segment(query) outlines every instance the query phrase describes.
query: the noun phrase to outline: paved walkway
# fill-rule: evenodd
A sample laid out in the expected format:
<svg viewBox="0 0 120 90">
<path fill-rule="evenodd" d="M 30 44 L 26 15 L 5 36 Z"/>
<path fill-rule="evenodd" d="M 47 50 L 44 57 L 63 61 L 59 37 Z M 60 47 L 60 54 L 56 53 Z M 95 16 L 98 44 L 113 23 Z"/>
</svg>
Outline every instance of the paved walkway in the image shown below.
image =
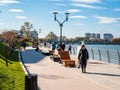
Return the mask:
<svg viewBox="0 0 120 90">
<path fill-rule="evenodd" d="M 114 65 L 106 63 L 96 61 L 92 60 L 89 60 L 88 62 L 87 69 L 87 73 L 81 73 L 81 68 L 79 69 L 75 68 L 65 67 L 60 64 L 57 62 L 52 61 L 49 56 L 45 56 L 42 54 L 38 52 L 37 52 L 32 48 L 28 47 L 26 51 L 22 51 L 22 57 L 25 64 L 25 65 L 31 74 L 35 73 L 36 74 L 38 75 L 38 86 L 40 90 L 120 90 L 120 66 L 118 65 Z M 72 58 L 77 60 L 75 56 L 71 56 Z"/>
</svg>

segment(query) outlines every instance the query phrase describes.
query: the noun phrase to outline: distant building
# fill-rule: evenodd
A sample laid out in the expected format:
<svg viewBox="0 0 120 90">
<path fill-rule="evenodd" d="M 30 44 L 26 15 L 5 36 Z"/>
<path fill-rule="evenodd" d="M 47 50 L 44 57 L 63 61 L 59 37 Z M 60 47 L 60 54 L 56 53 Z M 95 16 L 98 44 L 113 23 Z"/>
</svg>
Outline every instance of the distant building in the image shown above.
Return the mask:
<svg viewBox="0 0 120 90">
<path fill-rule="evenodd" d="M 100 34 L 99 33 L 95 35 L 95 36 L 97 40 L 100 40 Z"/>
<path fill-rule="evenodd" d="M 95 33 L 91 33 L 90 39 L 96 39 L 95 35 L 97 35 Z"/>
<path fill-rule="evenodd" d="M 85 33 L 85 37 L 86 37 L 90 40 L 97 39 L 95 40 L 100 40 L 100 34 L 99 33 L 95 34 L 97 33 Z"/>
<path fill-rule="evenodd" d="M 113 35 L 109 33 L 105 33 L 104 36 L 103 34 L 104 40 L 111 41 L 112 41 L 113 37 Z"/>
<path fill-rule="evenodd" d="M 29 38 L 32 40 L 37 40 L 38 38 L 38 32 L 34 30 L 35 31 L 29 31 Z M 21 37 L 26 37 L 26 33 L 22 32 L 24 31 L 19 30 L 18 32 L 17 30 L 18 35 Z"/>
<path fill-rule="evenodd" d="M 36 31 L 30 31 L 29 34 L 30 39 L 33 40 L 31 39 L 36 40 L 38 39 L 38 32 Z"/>
<path fill-rule="evenodd" d="M 85 33 L 85 37 L 89 39 L 90 39 L 91 33 Z"/>
</svg>

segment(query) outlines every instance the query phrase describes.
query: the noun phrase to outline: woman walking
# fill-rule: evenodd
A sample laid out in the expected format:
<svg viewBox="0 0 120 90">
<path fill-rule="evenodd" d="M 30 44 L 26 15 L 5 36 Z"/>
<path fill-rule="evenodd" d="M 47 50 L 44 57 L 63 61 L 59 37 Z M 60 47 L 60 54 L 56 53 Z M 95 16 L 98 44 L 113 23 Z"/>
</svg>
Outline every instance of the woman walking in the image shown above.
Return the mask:
<svg viewBox="0 0 120 90">
<path fill-rule="evenodd" d="M 82 48 L 79 50 L 78 58 L 80 66 L 81 64 L 82 73 L 86 73 L 87 60 L 89 59 L 89 55 L 87 50 L 84 44 L 80 47 Z M 78 68 L 80 68 L 79 66 Z"/>
</svg>

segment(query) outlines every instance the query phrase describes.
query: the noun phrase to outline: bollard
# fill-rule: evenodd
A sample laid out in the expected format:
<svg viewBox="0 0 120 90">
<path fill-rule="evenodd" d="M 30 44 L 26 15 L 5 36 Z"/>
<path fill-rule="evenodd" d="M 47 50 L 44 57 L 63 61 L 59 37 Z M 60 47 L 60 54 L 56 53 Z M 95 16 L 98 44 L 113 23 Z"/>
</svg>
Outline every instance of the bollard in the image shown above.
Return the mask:
<svg viewBox="0 0 120 90">
<path fill-rule="evenodd" d="M 37 75 L 35 74 L 27 74 L 25 77 L 25 90 L 37 90 Z"/>
</svg>

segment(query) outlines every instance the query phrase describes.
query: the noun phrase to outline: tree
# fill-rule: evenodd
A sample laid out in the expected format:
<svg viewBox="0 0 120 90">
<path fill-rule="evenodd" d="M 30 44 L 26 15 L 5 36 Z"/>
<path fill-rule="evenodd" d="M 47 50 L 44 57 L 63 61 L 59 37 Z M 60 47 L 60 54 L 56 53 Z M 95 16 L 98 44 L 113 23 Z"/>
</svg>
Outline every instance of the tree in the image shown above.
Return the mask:
<svg viewBox="0 0 120 90">
<path fill-rule="evenodd" d="M 13 48 L 14 44 L 17 40 L 18 34 L 16 32 L 10 31 L 6 31 L 2 33 L 2 36 L 6 44 L 8 44 L 8 45 L 10 48 L 11 50 Z"/>
<path fill-rule="evenodd" d="M 24 22 L 24 25 L 21 26 L 21 31 L 25 33 L 27 35 L 27 39 L 29 39 L 29 33 L 30 31 L 33 27 L 32 23 L 31 25 L 30 22 Z"/>
<path fill-rule="evenodd" d="M 12 51 L 12 50 L 15 46 L 15 42 L 17 41 L 18 34 L 12 31 L 6 31 L 2 33 L 2 38 L 3 38 L 6 45 L 6 49 L 5 47 L 6 51 L 6 54 L 5 52 L 6 56 L 6 66 L 8 66 L 8 60 L 7 59 L 8 55 L 10 55 Z"/>
<path fill-rule="evenodd" d="M 47 34 L 45 38 L 50 41 L 51 40 L 56 41 L 57 40 L 57 36 L 52 32 L 50 32 L 49 34 L 48 32 L 48 36 Z"/>
<path fill-rule="evenodd" d="M 111 41 L 114 42 L 120 42 L 120 38 L 115 38 Z"/>
</svg>

